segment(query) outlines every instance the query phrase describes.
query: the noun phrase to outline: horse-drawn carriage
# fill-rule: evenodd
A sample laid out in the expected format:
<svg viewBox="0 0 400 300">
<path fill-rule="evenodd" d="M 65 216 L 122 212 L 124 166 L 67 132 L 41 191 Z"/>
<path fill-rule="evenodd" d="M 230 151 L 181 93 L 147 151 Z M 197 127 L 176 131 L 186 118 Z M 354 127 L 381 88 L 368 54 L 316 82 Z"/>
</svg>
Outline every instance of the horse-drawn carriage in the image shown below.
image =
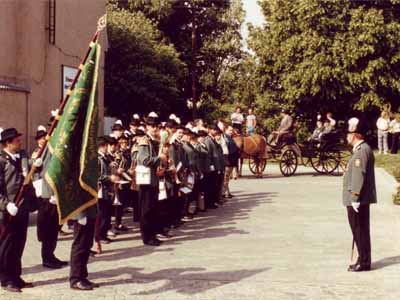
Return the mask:
<svg viewBox="0 0 400 300">
<path fill-rule="evenodd" d="M 304 144 L 298 144 L 294 135 L 288 135 L 281 139 L 279 143 L 275 144 L 269 143 L 262 135 L 256 135 L 245 137 L 235 137 L 235 141 L 241 150 L 241 162 L 247 158 L 250 171 L 258 177 L 261 177 L 266 167 L 267 160 L 273 160 L 278 163 L 282 175 L 287 176 L 291 176 L 295 174 L 299 164 L 306 166 L 312 166 L 315 171 L 322 174 L 336 174 L 345 169 L 348 160 L 350 156 L 350 150 L 344 139 L 344 135 L 337 131 L 325 135 L 319 140 L 306 141 Z"/>
</svg>

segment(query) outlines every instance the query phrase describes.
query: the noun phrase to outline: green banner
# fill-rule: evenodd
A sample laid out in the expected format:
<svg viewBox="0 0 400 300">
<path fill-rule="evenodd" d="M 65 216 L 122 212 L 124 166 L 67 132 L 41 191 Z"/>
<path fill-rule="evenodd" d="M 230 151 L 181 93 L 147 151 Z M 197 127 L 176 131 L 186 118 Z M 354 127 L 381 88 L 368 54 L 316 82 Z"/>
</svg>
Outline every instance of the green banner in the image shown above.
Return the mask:
<svg viewBox="0 0 400 300">
<path fill-rule="evenodd" d="M 91 43 L 91 49 L 85 64 L 80 67 L 82 71 L 59 120 L 58 124 L 49 141 L 48 146 L 52 156 L 45 175 L 46 180 L 51 187 L 56 197 L 60 224 L 64 223 L 86 209 L 97 203 L 98 160 L 97 155 L 98 110 L 97 95 L 97 85 L 99 61 L 101 50 L 99 43 Z"/>
</svg>

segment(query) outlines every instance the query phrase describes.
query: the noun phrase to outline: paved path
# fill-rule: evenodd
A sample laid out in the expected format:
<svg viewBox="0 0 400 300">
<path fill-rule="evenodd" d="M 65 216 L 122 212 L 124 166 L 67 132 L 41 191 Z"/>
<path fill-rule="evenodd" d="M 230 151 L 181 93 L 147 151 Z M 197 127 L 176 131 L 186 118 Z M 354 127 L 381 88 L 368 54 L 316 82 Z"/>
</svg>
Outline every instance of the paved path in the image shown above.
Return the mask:
<svg viewBox="0 0 400 300">
<path fill-rule="evenodd" d="M 35 236 L 35 228 L 31 226 L 23 263 L 25 280 L 34 281 L 38 287 L 26 290 L 18 297 L 0 292 L 0 299 L 63 299 L 67 300 L 82 299 L 142 299 L 178 300 L 183 299 L 247 300 L 266 299 L 398 299 L 400 295 L 400 217 L 400 207 L 391 205 L 390 192 L 391 187 L 382 171 L 376 172 L 379 189 L 379 204 L 372 207 L 373 272 L 354 274 L 346 271 L 350 256 L 351 238 L 344 209 L 341 205 L 341 177 L 316 176 L 308 169 L 300 169 L 296 177 L 282 178 L 275 167 L 268 166 L 269 177 L 262 179 L 247 177 L 233 182 L 232 189 L 236 197 L 222 208 L 205 213 L 176 232 L 174 238 L 157 248 L 142 246 L 136 228 L 126 234 L 119 236 L 116 242 L 105 246 L 106 253 L 90 261 L 90 279 L 101 284 L 101 288 L 91 292 L 77 292 L 69 289 L 67 281 L 69 269 L 46 270 L 41 267 L 39 246 Z M 68 259 L 71 236 L 61 238 L 56 254 L 63 259 Z"/>
</svg>

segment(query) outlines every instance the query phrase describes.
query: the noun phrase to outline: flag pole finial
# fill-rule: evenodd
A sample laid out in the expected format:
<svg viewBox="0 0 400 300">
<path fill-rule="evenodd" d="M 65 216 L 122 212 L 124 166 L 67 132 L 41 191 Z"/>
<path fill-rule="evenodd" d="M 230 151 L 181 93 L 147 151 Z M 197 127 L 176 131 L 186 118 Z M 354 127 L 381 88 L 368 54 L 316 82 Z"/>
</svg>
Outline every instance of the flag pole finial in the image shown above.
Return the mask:
<svg viewBox="0 0 400 300">
<path fill-rule="evenodd" d="M 100 17 L 97 23 L 97 31 L 100 32 L 106 27 L 107 23 L 107 15 L 105 14 L 101 17 Z"/>
</svg>

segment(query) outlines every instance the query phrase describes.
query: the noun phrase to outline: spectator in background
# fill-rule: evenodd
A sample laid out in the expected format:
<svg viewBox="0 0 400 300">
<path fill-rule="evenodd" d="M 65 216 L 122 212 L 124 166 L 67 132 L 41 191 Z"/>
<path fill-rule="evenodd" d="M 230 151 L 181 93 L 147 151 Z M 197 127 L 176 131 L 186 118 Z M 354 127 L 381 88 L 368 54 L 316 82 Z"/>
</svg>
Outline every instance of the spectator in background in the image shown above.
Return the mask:
<svg viewBox="0 0 400 300">
<path fill-rule="evenodd" d="M 400 114 L 396 114 L 394 118 L 390 123 L 390 130 L 392 134 L 392 138 L 391 151 L 392 154 L 397 154 L 400 137 Z"/>
<path fill-rule="evenodd" d="M 248 114 L 246 118 L 246 122 L 247 132 L 248 135 L 252 135 L 255 133 L 255 129 L 257 124 L 256 117 L 253 112 L 252 108 L 249 108 L 248 110 Z"/>
<path fill-rule="evenodd" d="M 231 119 L 233 128 L 235 128 L 241 135 L 242 131 L 242 125 L 244 121 L 244 117 L 241 111 L 241 109 L 238 105 L 238 107 L 236 107 L 235 112 L 231 114 Z"/>
<path fill-rule="evenodd" d="M 390 124 L 390 120 L 388 112 L 384 111 L 382 111 L 381 116 L 377 121 L 376 125 L 378 130 L 378 144 L 379 154 L 383 154 L 381 153 L 387 154 L 388 152 L 388 136 Z"/>
<path fill-rule="evenodd" d="M 333 114 L 330 112 L 329 111 L 326 115 L 326 118 L 329 122 L 331 127 L 334 128 L 336 125 L 336 121 L 337 120 L 333 119 Z"/>
</svg>

